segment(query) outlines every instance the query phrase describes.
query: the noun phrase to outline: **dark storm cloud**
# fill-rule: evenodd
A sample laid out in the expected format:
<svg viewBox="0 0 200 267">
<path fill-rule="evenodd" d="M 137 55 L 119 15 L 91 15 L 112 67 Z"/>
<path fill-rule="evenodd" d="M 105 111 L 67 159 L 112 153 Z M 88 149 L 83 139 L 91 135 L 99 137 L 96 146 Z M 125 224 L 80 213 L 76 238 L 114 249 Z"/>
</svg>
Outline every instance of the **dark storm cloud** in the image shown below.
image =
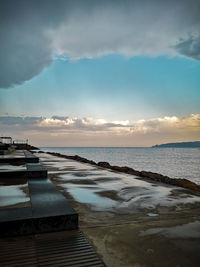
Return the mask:
<svg viewBox="0 0 200 267">
<path fill-rule="evenodd" d="M 163 55 L 182 55 L 195 59 L 199 59 L 199 52 L 200 46 L 199 37 L 187 37 L 190 36 L 200 36 L 200 0 L 185 0 L 169 1 L 153 0 L 149 1 L 145 0 L 115 0 L 104 0 L 100 1 L 94 0 L 61 0 L 57 1 L 53 0 L 1 0 L 0 7 L 0 88 L 8 88 L 14 85 L 22 83 L 41 73 L 43 69 L 49 66 L 53 60 L 53 54 L 64 55 L 71 59 L 90 58 L 116 53 L 123 54 L 127 56 L 142 55 L 148 55 L 152 56 Z"/>
<path fill-rule="evenodd" d="M 185 40 L 181 40 L 175 47 L 175 48 L 179 53 L 191 58 L 195 59 L 200 60 L 200 35 L 197 37 L 192 37 L 192 36 Z"/>
<path fill-rule="evenodd" d="M 15 84 L 19 84 L 30 79 L 38 74 L 46 67 L 52 63 L 52 53 L 51 42 L 45 32 L 48 27 L 56 27 L 62 17 L 62 8 L 56 8 L 55 1 L 21 1 L 23 0 L 15 1 L 8 0 L 0 2 L 0 40 L 1 38 L 0 47 L 0 88 L 7 88 Z M 59 20 L 58 18 L 57 13 L 59 13 Z"/>
</svg>

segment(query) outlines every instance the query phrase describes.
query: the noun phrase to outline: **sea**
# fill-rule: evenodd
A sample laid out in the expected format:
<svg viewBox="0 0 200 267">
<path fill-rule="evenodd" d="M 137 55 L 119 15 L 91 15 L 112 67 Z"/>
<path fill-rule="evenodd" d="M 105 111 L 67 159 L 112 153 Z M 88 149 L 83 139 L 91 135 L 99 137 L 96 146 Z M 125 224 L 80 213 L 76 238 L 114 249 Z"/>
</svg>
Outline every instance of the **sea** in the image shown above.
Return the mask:
<svg viewBox="0 0 200 267">
<path fill-rule="evenodd" d="M 103 161 L 109 162 L 112 165 L 123 166 L 127 166 L 140 171 L 149 171 L 159 173 L 163 175 L 169 176 L 171 178 L 185 178 L 194 182 L 200 185 L 200 148 L 160 148 L 118 147 L 41 147 L 40 149 L 44 151 L 57 152 L 66 155 L 78 155 L 80 156 L 96 162 Z"/>
</svg>

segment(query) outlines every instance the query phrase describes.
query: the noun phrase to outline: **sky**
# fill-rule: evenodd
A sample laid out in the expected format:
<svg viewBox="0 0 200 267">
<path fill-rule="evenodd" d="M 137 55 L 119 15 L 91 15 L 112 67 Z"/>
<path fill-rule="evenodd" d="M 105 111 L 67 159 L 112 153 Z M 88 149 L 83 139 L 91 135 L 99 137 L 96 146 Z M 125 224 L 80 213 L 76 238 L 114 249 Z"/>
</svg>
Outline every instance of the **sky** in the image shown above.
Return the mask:
<svg viewBox="0 0 200 267">
<path fill-rule="evenodd" d="M 29 139 L 29 142 L 37 146 L 149 146 L 162 143 L 200 140 L 200 0 L 179 0 L 175 1 L 149 0 L 104 0 L 100 1 L 92 0 L 60 0 L 56 1 L 50 0 L 0 0 L 0 135 L 6 135 L 11 136 L 15 139 Z"/>
</svg>

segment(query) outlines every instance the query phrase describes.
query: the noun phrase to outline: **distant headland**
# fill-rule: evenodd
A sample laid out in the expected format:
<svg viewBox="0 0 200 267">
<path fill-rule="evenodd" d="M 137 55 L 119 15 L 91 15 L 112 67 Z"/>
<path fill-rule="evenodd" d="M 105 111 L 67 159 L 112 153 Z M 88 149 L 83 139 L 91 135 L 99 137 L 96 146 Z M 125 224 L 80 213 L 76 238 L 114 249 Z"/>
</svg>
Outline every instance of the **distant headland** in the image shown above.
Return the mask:
<svg viewBox="0 0 200 267">
<path fill-rule="evenodd" d="M 195 141 L 193 142 L 183 142 L 169 143 L 157 145 L 152 146 L 152 148 L 196 148 L 200 147 L 200 141 Z"/>
</svg>

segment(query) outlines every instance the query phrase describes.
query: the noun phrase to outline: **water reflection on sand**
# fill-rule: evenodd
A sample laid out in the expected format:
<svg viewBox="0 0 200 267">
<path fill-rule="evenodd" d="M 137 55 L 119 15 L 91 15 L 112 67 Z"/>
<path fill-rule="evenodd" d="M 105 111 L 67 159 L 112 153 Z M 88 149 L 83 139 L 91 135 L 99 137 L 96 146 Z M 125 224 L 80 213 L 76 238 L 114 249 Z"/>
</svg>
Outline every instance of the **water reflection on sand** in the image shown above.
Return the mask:
<svg viewBox="0 0 200 267">
<path fill-rule="evenodd" d="M 118 173 L 113 171 L 110 171 L 87 164 L 85 164 L 71 160 L 60 161 L 58 160 L 55 161 L 55 157 L 48 155 L 48 163 L 59 171 L 62 167 L 62 173 L 58 173 L 54 172 L 54 178 L 59 185 L 61 187 L 66 191 L 76 200 L 81 203 L 90 204 L 94 210 L 102 210 L 102 211 L 110 209 L 112 211 L 123 213 L 133 213 L 139 210 L 147 210 L 151 211 L 155 210 L 159 207 L 166 207 L 178 210 L 187 204 L 192 204 L 196 202 L 200 202 L 200 197 L 196 195 L 192 194 L 188 191 L 178 187 L 142 180 L 142 179 L 132 175 Z M 42 153 L 41 159 L 45 162 L 47 159 Z M 158 212 L 151 212 L 156 214 Z"/>
<path fill-rule="evenodd" d="M 3 207 L 1 208 L 12 206 L 18 204 L 22 204 L 26 206 L 25 203 L 29 202 L 30 200 L 30 199 L 25 192 L 26 190 L 27 192 L 28 184 L 23 184 L 25 185 L 8 185 L 0 186 L 0 208 Z"/>
<path fill-rule="evenodd" d="M 96 209 L 104 210 L 109 208 L 121 212 L 134 212 L 140 209 L 145 209 L 154 210 L 159 205 L 169 207 L 175 206 L 177 210 L 181 205 L 196 202 L 200 202 L 200 197 L 185 193 L 182 189 L 168 185 L 154 184 L 126 174 L 121 174 L 100 169 L 91 171 L 91 175 L 87 171 L 86 175 L 82 174 L 82 178 L 85 182 L 81 184 L 80 175 L 78 184 L 73 182 L 74 178 L 74 173 L 70 172 L 58 175 L 58 177 L 62 182 L 61 186 L 67 190 L 75 199 L 83 203 L 91 204 Z M 109 198 L 109 194 L 105 195 L 103 192 L 111 191 L 110 190 L 114 191 L 116 196 L 115 202 Z M 96 183 L 88 189 L 85 189 L 84 183 L 86 182 L 86 178 L 88 178 L 88 184 L 90 180 Z M 93 201 L 94 197 L 93 196 L 98 193 L 101 197 L 98 196 L 98 201 Z M 84 192 L 84 197 L 79 197 L 80 189 Z M 107 200 L 107 206 L 105 204 Z"/>
</svg>

